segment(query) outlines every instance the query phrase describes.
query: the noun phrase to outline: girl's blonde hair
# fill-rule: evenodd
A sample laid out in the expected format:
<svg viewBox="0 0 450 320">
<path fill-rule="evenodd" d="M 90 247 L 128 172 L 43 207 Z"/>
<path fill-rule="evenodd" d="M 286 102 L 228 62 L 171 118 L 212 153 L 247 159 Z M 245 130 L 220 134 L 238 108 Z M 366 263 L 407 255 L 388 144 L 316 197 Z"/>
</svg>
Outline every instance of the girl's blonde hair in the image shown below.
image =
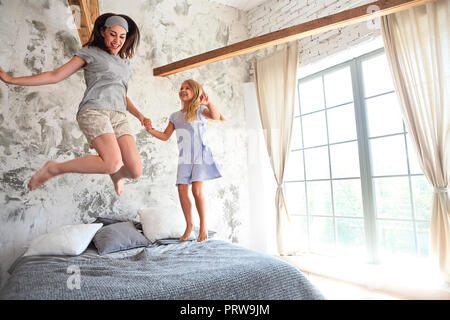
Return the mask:
<svg viewBox="0 0 450 320">
<path fill-rule="evenodd" d="M 201 98 L 204 92 L 203 88 L 199 83 L 192 79 L 184 80 L 182 84 L 186 84 L 191 88 L 193 95 L 193 97 L 188 106 L 185 118 L 186 122 L 191 122 L 197 119 L 197 112 L 201 105 Z M 220 121 L 224 121 L 225 120 L 221 114 L 220 117 Z"/>
<path fill-rule="evenodd" d="M 197 115 L 196 117 L 197 111 L 201 105 L 201 97 L 203 93 L 203 89 L 201 85 L 197 82 L 195 80 L 189 79 L 182 82 L 187 84 L 191 88 L 193 95 L 193 97 L 188 106 L 185 118 L 186 122 L 190 122 L 196 120 Z"/>
</svg>

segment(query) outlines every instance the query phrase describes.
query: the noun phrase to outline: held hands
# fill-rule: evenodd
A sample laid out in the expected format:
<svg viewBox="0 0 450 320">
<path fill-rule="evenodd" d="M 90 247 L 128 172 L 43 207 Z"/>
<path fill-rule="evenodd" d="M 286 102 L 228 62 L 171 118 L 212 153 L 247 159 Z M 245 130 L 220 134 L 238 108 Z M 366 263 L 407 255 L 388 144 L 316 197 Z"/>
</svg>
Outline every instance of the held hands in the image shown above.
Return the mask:
<svg viewBox="0 0 450 320">
<path fill-rule="evenodd" d="M 142 122 L 141 122 L 144 127 L 145 127 L 148 132 L 153 129 L 151 120 L 148 118 L 144 118 Z"/>
<path fill-rule="evenodd" d="M 140 115 L 139 118 L 138 118 L 141 124 L 141 125 L 145 127 L 148 132 L 150 130 L 148 129 L 153 129 L 152 126 L 152 124 L 151 119 L 148 118 L 142 115 Z"/>
</svg>

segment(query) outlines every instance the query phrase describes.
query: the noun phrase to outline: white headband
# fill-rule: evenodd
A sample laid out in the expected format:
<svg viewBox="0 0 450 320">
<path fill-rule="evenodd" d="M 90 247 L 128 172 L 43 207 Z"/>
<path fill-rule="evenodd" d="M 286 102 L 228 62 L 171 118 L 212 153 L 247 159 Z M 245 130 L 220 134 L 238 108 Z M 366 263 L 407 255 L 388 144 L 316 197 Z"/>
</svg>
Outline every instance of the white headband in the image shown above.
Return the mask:
<svg viewBox="0 0 450 320">
<path fill-rule="evenodd" d="M 123 27 L 126 31 L 128 34 L 128 25 L 127 20 L 120 16 L 111 16 L 106 19 L 104 26 L 109 28 L 115 25 L 118 25 Z"/>
</svg>

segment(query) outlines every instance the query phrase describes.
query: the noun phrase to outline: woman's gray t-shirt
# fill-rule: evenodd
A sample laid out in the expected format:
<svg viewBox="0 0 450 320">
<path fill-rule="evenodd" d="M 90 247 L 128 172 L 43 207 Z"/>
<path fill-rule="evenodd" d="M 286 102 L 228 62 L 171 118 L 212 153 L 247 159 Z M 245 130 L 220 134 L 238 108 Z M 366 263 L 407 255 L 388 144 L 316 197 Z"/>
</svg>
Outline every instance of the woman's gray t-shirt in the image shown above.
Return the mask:
<svg viewBox="0 0 450 320">
<path fill-rule="evenodd" d="M 86 89 L 77 114 L 82 111 L 87 109 L 106 110 L 118 111 L 126 114 L 126 99 L 128 86 L 128 82 L 131 76 L 131 71 L 129 59 L 123 59 L 118 56 L 113 55 L 99 48 L 86 46 L 81 48 L 75 55 L 86 61 L 86 65 L 83 67 L 86 85 Z"/>
</svg>

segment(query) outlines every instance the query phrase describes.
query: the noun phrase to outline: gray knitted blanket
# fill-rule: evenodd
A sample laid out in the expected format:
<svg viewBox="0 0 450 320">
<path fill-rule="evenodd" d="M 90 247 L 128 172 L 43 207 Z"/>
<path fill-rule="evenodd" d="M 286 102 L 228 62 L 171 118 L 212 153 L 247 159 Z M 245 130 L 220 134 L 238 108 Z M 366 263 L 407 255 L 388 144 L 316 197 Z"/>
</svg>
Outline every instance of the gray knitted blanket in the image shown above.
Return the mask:
<svg viewBox="0 0 450 320">
<path fill-rule="evenodd" d="M 209 239 L 203 242 L 190 241 L 165 245 L 151 245 L 146 248 L 134 249 L 127 253 L 99 256 L 95 249 L 89 249 L 77 257 L 61 256 L 33 256 L 21 258 L 15 265 L 10 277 L 0 293 L 0 299 L 30 299 L 63 300 L 94 299 L 111 300 L 118 299 L 135 300 L 139 299 L 162 300 L 274 300 L 323 299 L 321 293 L 295 268 L 282 260 L 220 240 Z"/>
</svg>

